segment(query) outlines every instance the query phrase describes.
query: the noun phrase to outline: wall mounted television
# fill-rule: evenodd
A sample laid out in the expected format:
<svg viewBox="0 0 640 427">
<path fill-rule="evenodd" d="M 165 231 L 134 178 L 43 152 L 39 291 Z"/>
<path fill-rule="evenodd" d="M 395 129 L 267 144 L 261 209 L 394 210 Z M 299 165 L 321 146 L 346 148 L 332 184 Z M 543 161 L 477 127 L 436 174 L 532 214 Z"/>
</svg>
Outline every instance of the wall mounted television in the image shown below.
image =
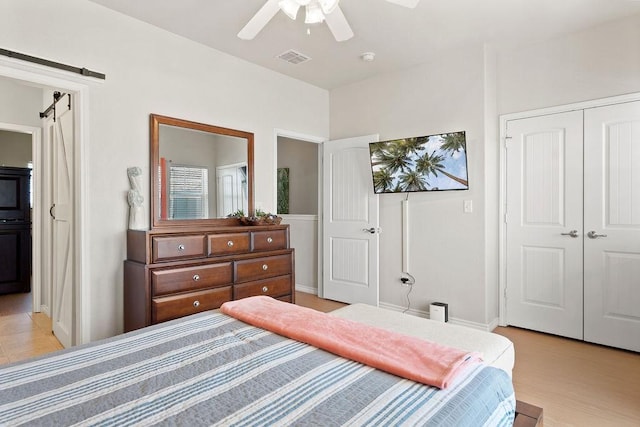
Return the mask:
<svg viewBox="0 0 640 427">
<path fill-rule="evenodd" d="M 464 131 L 376 142 L 369 143 L 369 145 L 374 192 L 378 194 L 431 191 L 468 190 L 466 142 L 466 136 Z"/>
</svg>

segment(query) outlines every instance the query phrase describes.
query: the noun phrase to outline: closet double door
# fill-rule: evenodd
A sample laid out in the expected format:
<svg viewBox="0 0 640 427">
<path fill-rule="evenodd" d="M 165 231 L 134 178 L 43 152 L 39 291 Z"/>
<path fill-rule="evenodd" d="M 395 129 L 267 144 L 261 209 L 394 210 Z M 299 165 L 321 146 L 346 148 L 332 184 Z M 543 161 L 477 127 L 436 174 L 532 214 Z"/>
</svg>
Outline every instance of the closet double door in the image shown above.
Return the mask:
<svg viewBox="0 0 640 427">
<path fill-rule="evenodd" d="M 505 190 L 506 321 L 511 325 L 640 352 L 640 101 L 636 101 L 506 121 L 506 171 Z"/>
</svg>

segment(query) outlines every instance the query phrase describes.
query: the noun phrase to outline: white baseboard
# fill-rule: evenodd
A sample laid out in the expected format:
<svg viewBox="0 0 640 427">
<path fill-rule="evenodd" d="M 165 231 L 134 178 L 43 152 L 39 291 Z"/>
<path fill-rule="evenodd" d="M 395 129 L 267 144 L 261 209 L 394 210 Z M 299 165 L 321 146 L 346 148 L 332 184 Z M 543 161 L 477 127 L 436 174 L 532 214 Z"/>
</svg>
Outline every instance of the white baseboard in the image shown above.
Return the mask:
<svg viewBox="0 0 640 427">
<path fill-rule="evenodd" d="M 488 324 L 486 324 L 459 319 L 449 317 L 449 323 L 467 327 L 484 331 L 491 331 L 491 330 Z"/>
<path fill-rule="evenodd" d="M 306 293 L 314 295 L 318 295 L 318 289 L 315 287 L 298 284 L 295 285 L 295 290 L 297 291 Z"/>
<path fill-rule="evenodd" d="M 499 326 L 499 318 L 495 318 L 494 320 L 489 323 L 488 328 L 489 331 L 493 331 L 495 328 Z"/>
<path fill-rule="evenodd" d="M 492 331 L 498 323 L 498 319 L 496 319 L 489 324 L 485 324 L 474 322 L 469 321 L 461 319 L 449 317 L 448 323 L 467 327 L 484 331 Z M 379 302 L 379 307 L 399 312 L 404 312 L 418 317 L 429 318 L 429 312 L 421 310 L 410 309 L 405 312 L 406 308 L 404 307 L 382 302 Z"/>
<path fill-rule="evenodd" d="M 51 317 L 50 311 L 48 306 L 46 305 L 41 305 L 40 308 L 39 312 L 41 312 L 48 316 L 49 317 Z"/>
<path fill-rule="evenodd" d="M 383 302 L 379 302 L 379 307 L 390 310 L 412 315 L 418 317 L 429 318 L 429 312 L 420 310 L 412 309 L 406 310 L 406 308 L 399 306 Z"/>
</svg>

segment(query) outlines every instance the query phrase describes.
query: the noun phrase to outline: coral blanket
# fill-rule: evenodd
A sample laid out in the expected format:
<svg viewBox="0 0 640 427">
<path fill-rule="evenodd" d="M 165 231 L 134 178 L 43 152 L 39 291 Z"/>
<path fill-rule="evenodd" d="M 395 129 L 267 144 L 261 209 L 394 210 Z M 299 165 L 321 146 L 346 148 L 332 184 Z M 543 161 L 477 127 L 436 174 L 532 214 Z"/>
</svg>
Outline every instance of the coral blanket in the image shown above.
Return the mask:
<svg viewBox="0 0 640 427">
<path fill-rule="evenodd" d="M 480 361 L 479 354 L 467 352 L 391 331 L 332 316 L 307 308 L 279 301 L 266 296 L 257 296 L 224 303 L 221 308 L 223 313 L 242 321 L 292 339 L 306 343 L 338 355 L 411 380 L 440 388 L 446 388 L 465 365 Z"/>
</svg>

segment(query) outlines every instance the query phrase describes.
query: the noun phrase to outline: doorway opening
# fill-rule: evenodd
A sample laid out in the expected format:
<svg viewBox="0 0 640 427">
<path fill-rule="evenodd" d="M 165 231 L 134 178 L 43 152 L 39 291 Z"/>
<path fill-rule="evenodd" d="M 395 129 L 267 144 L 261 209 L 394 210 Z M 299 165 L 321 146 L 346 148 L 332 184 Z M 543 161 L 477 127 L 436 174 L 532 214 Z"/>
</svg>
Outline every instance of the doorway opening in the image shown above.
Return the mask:
<svg viewBox="0 0 640 427">
<path fill-rule="evenodd" d="M 42 302 L 51 287 L 50 265 L 46 265 L 48 257 L 46 240 L 48 232 L 43 228 L 49 215 L 47 203 L 42 200 L 45 194 L 43 183 L 51 182 L 42 175 L 43 167 L 43 150 L 47 148 L 43 142 L 42 124 L 38 115 L 49 98 L 48 94 L 58 89 L 72 95 L 75 106 L 73 113 L 74 119 L 73 131 L 76 136 L 76 148 L 72 163 L 76 173 L 72 182 L 74 202 L 73 209 L 75 220 L 72 226 L 75 249 L 70 255 L 72 268 L 70 272 L 75 287 L 72 291 L 72 321 L 70 346 L 89 342 L 90 323 L 88 290 L 84 284 L 89 283 L 87 266 L 83 264 L 83 254 L 88 246 L 82 224 L 86 224 L 85 195 L 87 191 L 84 162 L 84 147 L 88 132 L 88 123 L 87 118 L 89 89 L 86 82 L 94 80 L 61 71 L 49 69 L 15 60 L 0 58 L 0 84 L 3 84 L 3 97 L 0 101 L 0 123 L 31 123 L 26 132 L 35 135 L 34 164 L 34 206 L 32 218 L 33 222 L 33 263 L 47 268 L 34 268 L 33 283 L 40 282 L 40 286 L 33 286 L 35 293 L 40 291 L 40 295 L 34 295 L 33 307 L 43 309 L 43 305 L 51 311 L 51 304 Z M 25 104 L 23 97 L 15 92 L 4 91 L 4 86 L 30 88 L 39 91 L 38 102 L 33 108 Z"/>
<path fill-rule="evenodd" d="M 318 295 L 318 290 L 321 260 L 319 253 L 319 236 L 321 208 L 320 179 L 320 150 L 322 146 L 323 138 L 305 135 L 279 130 L 276 133 L 274 151 L 276 173 L 275 178 L 275 199 L 273 204 L 276 208 L 276 213 L 283 218 L 283 223 L 289 224 L 291 244 L 296 250 L 296 290 L 311 294 Z"/>
<path fill-rule="evenodd" d="M 5 167 L 31 169 L 29 184 L 30 201 L 29 206 L 29 227 L 30 240 L 40 241 L 42 235 L 41 220 L 41 202 L 42 184 L 40 180 L 40 171 L 42 167 L 40 160 L 40 155 L 42 151 L 40 133 L 40 128 L 3 122 L 0 119 L 0 165 Z M 30 249 L 27 258 L 18 260 L 21 264 L 28 263 L 30 267 L 30 290 L 31 300 L 29 305 L 34 312 L 44 311 L 49 316 L 48 307 L 41 304 L 42 274 L 42 256 L 41 245 L 29 244 Z"/>
</svg>

